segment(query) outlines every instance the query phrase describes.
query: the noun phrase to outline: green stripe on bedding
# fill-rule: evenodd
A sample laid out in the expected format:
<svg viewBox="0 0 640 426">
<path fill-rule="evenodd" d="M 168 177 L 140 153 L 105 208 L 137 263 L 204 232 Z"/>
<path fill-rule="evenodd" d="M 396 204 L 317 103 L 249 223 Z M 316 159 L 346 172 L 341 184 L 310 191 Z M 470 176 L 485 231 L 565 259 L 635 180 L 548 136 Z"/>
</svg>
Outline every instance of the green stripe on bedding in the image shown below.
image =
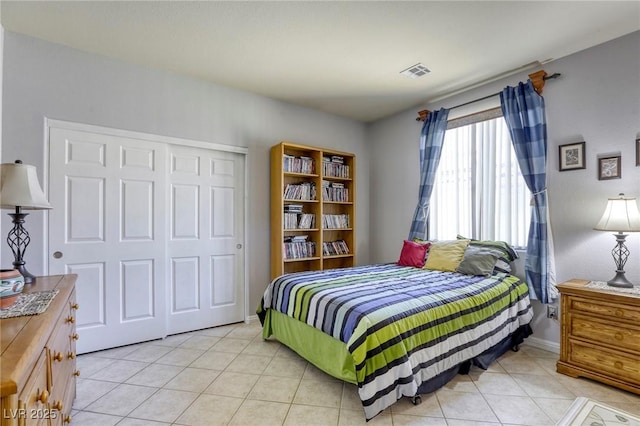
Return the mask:
<svg viewBox="0 0 640 426">
<path fill-rule="evenodd" d="M 341 269 L 298 273 L 283 276 L 273 281 L 265 291 L 262 303 L 267 313 L 272 310 L 297 319 L 304 325 L 326 333 L 326 337 L 343 341 L 354 365 L 354 374 L 368 420 L 402 396 L 415 396 L 420 383 L 477 355 L 499 342 L 521 326 L 529 323 L 533 315 L 530 304 L 527 285 L 514 276 L 497 274 L 490 277 L 470 276 L 454 273 L 424 270 L 390 264 L 383 264 Z M 316 341 L 309 352 L 301 355 L 313 360 L 320 351 Z"/>
</svg>

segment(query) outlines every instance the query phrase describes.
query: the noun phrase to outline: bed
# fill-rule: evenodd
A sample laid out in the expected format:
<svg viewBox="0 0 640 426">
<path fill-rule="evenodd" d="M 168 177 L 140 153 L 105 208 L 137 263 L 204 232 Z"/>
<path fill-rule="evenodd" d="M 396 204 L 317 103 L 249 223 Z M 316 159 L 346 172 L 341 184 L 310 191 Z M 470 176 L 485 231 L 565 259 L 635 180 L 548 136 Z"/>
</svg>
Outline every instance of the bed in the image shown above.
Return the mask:
<svg viewBox="0 0 640 426">
<path fill-rule="evenodd" d="M 504 273 L 495 273 L 487 277 L 423 269 L 390 263 L 329 270 L 301 272 L 283 275 L 272 281 L 265 292 L 257 312 L 263 326 L 263 338 L 274 337 L 320 369 L 337 378 L 357 385 L 365 416 L 369 420 L 402 397 L 410 397 L 417 404 L 419 395 L 431 392 L 440 387 L 460 372 L 465 373 L 471 364 L 485 368 L 500 355 L 523 341 L 532 332 L 529 324 L 533 316 L 527 285 L 515 276 Z"/>
</svg>

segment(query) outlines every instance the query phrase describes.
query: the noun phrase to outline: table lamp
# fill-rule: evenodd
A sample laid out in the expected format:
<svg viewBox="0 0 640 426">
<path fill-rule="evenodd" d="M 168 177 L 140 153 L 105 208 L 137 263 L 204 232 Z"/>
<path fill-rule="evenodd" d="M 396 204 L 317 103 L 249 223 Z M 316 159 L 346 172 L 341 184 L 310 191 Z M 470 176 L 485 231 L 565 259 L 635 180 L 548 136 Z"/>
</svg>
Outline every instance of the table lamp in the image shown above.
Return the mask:
<svg viewBox="0 0 640 426">
<path fill-rule="evenodd" d="M 602 217 L 595 227 L 594 230 L 613 231 L 618 232 L 614 235 L 616 238 L 617 244 L 611 252 L 617 268 L 615 277 L 607 282 L 608 286 L 630 288 L 634 286 L 625 276 L 624 266 L 631 253 L 625 245 L 626 234 L 623 232 L 640 232 L 640 213 L 635 197 L 626 197 L 621 193 L 618 198 L 609 198 L 605 211 Z"/>
<path fill-rule="evenodd" d="M 35 166 L 24 164 L 19 160 L 13 163 L 0 164 L 0 208 L 7 209 L 15 209 L 15 213 L 8 213 L 12 218 L 13 227 L 8 234 L 7 242 L 13 252 L 14 258 L 13 267 L 19 271 L 24 278 L 25 285 L 36 282 L 35 276 L 26 270 L 24 258 L 25 251 L 30 241 L 29 234 L 23 225 L 28 214 L 21 211 L 26 210 L 39 210 L 52 208 L 48 202 L 40 186 L 37 176 Z"/>
</svg>

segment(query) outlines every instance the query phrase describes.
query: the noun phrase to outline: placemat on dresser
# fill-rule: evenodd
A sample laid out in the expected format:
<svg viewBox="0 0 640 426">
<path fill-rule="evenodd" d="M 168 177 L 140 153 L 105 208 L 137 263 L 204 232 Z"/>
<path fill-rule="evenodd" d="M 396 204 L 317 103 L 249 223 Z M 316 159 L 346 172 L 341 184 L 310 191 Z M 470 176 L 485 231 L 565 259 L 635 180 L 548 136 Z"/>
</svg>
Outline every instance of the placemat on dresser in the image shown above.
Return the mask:
<svg viewBox="0 0 640 426">
<path fill-rule="evenodd" d="M 640 295 L 640 286 L 636 286 L 628 288 L 609 286 L 606 282 L 602 281 L 589 281 L 584 287 L 591 288 L 596 288 L 602 290 L 606 290 L 614 292 L 628 293 L 631 294 Z"/>
<path fill-rule="evenodd" d="M 35 315 L 45 312 L 54 297 L 58 294 L 59 290 L 55 289 L 45 291 L 21 294 L 13 305 L 4 309 L 0 309 L 0 319 L 12 318 L 14 317 Z"/>
</svg>

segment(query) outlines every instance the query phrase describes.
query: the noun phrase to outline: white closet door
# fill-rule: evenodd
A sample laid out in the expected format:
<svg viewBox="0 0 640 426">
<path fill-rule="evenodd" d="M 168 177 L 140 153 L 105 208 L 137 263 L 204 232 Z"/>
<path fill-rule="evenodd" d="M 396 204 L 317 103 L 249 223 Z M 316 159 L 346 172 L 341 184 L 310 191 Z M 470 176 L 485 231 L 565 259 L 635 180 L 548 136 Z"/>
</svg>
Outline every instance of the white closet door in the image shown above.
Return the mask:
<svg viewBox="0 0 640 426">
<path fill-rule="evenodd" d="M 78 354 L 162 337 L 166 336 L 166 242 L 167 236 L 165 219 L 167 162 L 165 144 L 67 129 L 50 128 L 50 202 L 53 207 L 49 214 L 49 272 L 53 274 L 76 273 L 78 277 L 76 288 L 77 298 L 80 308 L 77 312 L 77 329 L 81 337 L 77 344 Z"/>
<path fill-rule="evenodd" d="M 170 214 L 168 249 L 170 299 L 168 326 L 168 334 L 220 325 L 244 320 L 244 194 L 245 158 L 242 154 L 187 147 L 170 146 L 169 184 Z"/>
</svg>

